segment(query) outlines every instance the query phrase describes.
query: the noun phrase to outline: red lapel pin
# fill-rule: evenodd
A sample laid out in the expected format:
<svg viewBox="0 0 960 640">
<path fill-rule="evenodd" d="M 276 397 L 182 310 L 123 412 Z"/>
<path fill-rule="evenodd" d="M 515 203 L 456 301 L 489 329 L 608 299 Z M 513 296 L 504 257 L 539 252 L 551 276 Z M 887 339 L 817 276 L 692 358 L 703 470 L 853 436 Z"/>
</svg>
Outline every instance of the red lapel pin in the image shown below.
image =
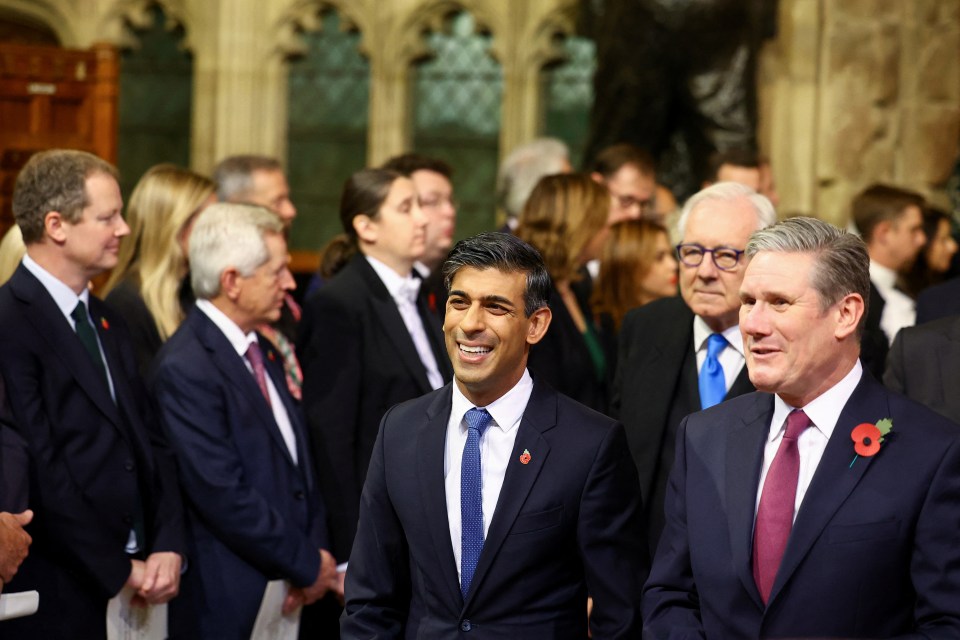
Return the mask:
<svg viewBox="0 0 960 640">
<path fill-rule="evenodd" d="M 529 450 L 525 449 L 521 455 L 519 459 L 522 464 L 527 465 L 531 460 L 531 455 Z"/>
<path fill-rule="evenodd" d="M 109 330 L 109 324 L 106 318 L 105 317 L 101 317 L 101 325 L 104 330 Z"/>
</svg>

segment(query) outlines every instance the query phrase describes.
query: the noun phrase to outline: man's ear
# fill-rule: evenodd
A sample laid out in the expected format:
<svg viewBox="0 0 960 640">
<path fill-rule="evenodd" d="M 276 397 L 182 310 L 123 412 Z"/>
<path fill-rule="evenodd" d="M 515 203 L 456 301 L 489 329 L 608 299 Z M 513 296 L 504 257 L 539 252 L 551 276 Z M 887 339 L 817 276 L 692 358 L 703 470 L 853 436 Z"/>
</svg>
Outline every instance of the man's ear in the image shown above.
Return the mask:
<svg viewBox="0 0 960 640">
<path fill-rule="evenodd" d="M 61 213 L 57 211 L 50 211 L 43 218 L 45 234 L 57 243 L 63 243 L 66 239 L 66 230 L 63 228 L 66 223 Z"/>
<path fill-rule="evenodd" d="M 855 333 L 861 319 L 864 314 L 865 308 L 865 303 L 861 295 L 856 293 L 848 294 L 836 304 L 834 311 L 837 323 L 835 331 L 835 337 L 839 340 L 843 340 Z"/>
<path fill-rule="evenodd" d="M 220 288 L 221 294 L 225 296 L 232 301 L 236 301 L 239 296 L 242 286 L 241 277 L 238 270 L 234 267 L 228 267 L 221 272 L 220 279 Z"/>
<path fill-rule="evenodd" d="M 355 231 L 360 240 L 371 244 L 376 243 L 378 236 L 378 227 L 371 217 L 365 214 L 361 214 L 354 217 L 352 223 Z"/>
<path fill-rule="evenodd" d="M 531 345 L 538 343 L 544 336 L 552 320 L 552 312 L 549 307 L 545 306 L 533 312 L 528 319 L 528 325 L 526 342 Z"/>
</svg>

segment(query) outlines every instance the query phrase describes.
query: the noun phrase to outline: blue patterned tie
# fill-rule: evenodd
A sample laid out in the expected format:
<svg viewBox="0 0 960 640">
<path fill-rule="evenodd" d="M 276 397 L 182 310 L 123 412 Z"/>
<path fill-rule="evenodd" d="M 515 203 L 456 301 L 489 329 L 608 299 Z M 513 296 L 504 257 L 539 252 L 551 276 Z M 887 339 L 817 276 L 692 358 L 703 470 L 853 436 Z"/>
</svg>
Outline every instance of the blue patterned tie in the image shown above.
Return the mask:
<svg viewBox="0 0 960 640">
<path fill-rule="evenodd" d="M 462 456 L 461 479 L 461 590 L 464 600 L 466 600 L 484 542 L 484 528 L 482 502 L 482 479 L 481 472 L 480 439 L 492 420 L 491 415 L 484 409 L 472 408 L 466 412 L 465 419 L 468 425 L 468 435 Z"/>
<path fill-rule="evenodd" d="M 706 409 L 722 402 L 726 394 L 726 385 L 723 369 L 717 357 L 728 344 L 725 338 L 720 334 L 715 333 L 708 336 L 707 355 L 699 375 L 699 389 L 702 409 Z"/>
</svg>

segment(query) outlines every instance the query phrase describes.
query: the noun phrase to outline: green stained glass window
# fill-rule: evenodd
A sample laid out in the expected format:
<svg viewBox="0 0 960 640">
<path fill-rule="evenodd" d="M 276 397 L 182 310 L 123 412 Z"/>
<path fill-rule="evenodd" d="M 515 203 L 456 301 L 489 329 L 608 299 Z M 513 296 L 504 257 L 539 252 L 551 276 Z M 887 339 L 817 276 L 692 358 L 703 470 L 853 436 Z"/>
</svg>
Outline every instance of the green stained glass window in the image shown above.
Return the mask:
<svg viewBox="0 0 960 640">
<path fill-rule="evenodd" d="M 593 102 L 593 77 L 596 66 L 594 41 L 581 37 L 566 37 L 563 42 L 565 61 L 544 70 L 545 135 L 562 139 L 568 144 L 571 152 L 571 162 L 575 167 L 580 166 L 588 133 L 590 112 Z"/>
<path fill-rule="evenodd" d="M 190 161 L 190 148 L 193 63 L 192 55 L 182 47 L 184 32 L 182 27 L 168 28 L 167 18 L 159 6 L 152 6 L 152 23 L 147 29 L 135 31 L 140 47 L 122 52 L 120 62 L 118 109 L 118 166 L 121 176 L 121 187 L 126 199 L 143 173 L 154 164 L 168 162 L 187 167 Z"/>
<path fill-rule="evenodd" d="M 342 231 L 338 215 L 339 200 L 344 182 L 351 174 L 365 166 L 370 86 L 370 62 L 359 53 L 361 34 L 341 29 L 341 20 L 337 13 L 330 11 L 323 14 L 321 30 L 302 35 L 307 46 L 306 54 L 290 62 L 288 84 L 288 158 L 287 167 L 292 199 L 299 211 L 291 235 L 291 249 L 317 251 L 331 238 Z"/>
<path fill-rule="evenodd" d="M 434 56 L 416 66 L 413 83 L 414 122 L 413 145 L 416 152 L 446 160 L 454 169 L 453 179 L 455 194 L 460 203 L 458 212 L 456 237 L 462 238 L 493 228 L 495 223 L 495 190 L 503 81 L 500 65 L 489 54 L 492 36 L 476 32 L 474 17 L 465 11 L 451 15 L 445 31 L 428 34 L 425 39 Z"/>
</svg>

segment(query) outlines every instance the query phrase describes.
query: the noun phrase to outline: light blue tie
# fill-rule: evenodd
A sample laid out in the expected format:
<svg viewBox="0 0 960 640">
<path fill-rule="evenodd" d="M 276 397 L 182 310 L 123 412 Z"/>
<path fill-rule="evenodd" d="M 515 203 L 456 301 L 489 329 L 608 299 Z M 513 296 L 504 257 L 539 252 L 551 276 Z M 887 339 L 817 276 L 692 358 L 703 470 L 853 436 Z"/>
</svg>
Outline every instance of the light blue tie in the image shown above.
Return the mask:
<svg viewBox="0 0 960 640">
<path fill-rule="evenodd" d="M 707 354 L 699 375 L 699 389 L 702 409 L 706 409 L 722 402 L 726 394 L 726 386 L 724 372 L 717 356 L 725 349 L 728 343 L 721 334 L 714 333 L 708 337 Z"/>
<path fill-rule="evenodd" d="M 466 412 L 465 419 L 468 425 L 468 435 L 462 456 L 461 479 L 461 590 L 464 600 L 466 600 L 484 542 L 484 530 L 482 500 L 482 478 L 481 474 L 480 439 L 492 420 L 491 415 L 484 409 L 472 408 Z"/>
</svg>

